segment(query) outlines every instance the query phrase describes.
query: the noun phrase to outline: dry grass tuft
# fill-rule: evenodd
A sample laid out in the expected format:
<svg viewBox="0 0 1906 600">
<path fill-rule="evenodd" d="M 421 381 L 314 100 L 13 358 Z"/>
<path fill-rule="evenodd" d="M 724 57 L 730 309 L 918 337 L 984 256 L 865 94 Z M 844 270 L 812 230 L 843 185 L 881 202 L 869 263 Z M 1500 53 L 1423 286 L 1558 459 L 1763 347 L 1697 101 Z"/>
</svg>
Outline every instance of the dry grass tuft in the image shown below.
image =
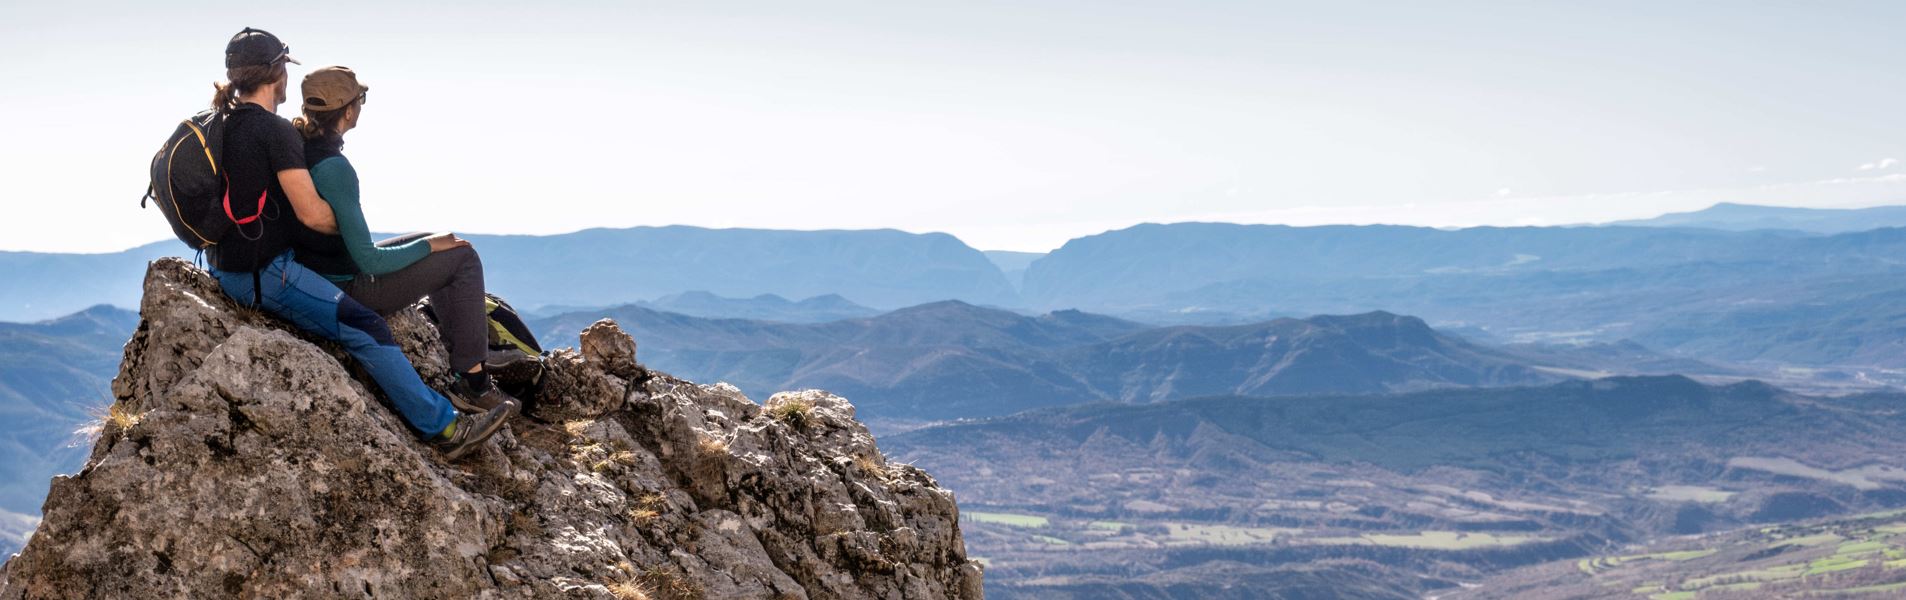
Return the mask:
<svg viewBox="0 0 1906 600">
<path fill-rule="evenodd" d="M 667 499 L 665 495 L 659 492 L 650 492 L 637 499 L 634 508 L 629 511 L 628 515 L 631 521 L 638 525 L 646 525 L 659 517 L 667 507 Z"/>
<path fill-rule="evenodd" d="M 786 423 L 795 428 L 804 428 L 810 420 L 811 414 L 816 405 L 813 401 L 804 399 L 781 402 L 769 410 L 770 418 Z"/>
<path fill-rule="evenodd" d="M 511 514 L 509 526 L 509 530 L 535 535 L 541 532 L 540 522 L 532 514 L 527 511 L 518 511 Z"/>
<path fill-rule="evenodd" d="M 628 516 L 631 522 L 640 525 L 646 525 L 659 518 L 661 513 L 656 509 L 639 507 L 630 510 Z"/>
<path fill-rule="evenodd" d="M 647 583 L 637 580 L 630 580 L 605 584 L 611 595 L 620 600 L 651 600 L 654 590 Z"/>
<path fill-rule="evenodd" d="M 636 453 L 628 450 L 624 450 L 613 453 L 608 459 L 623 466 L 634 466 L 638 462 Z"/>
<path fill-rule="evenodd" d="M 704 592 L 697 585 L 673 572 L 658 566 L 650 569 L 640 577 L 641 581 L 650 586 L 666 598 L 671 600 L 692 599 L 699 599 L 705 596 Z"/>
<path fill-rule="evenodd" d="M 623 450 L 611 454 L 605 458 L 597 461 L 592 466 L 592 470 L 598 473 L 606 473 L 618 465 L 625 466 L 634 466 L 637 462 L 637 455 L 633 451 Z"/>
<path fill-rule="evenodd" d="M 871 456 L 856 456 L 855 463 L 862 472 L 869 474 L 879 479 L 885 479 L 889 476 L 886 466 L 878 458 Z"/>
<path fill-rule="evenodd" d="M 605 455 L 605 448 L 600 444 L 586 444 L 588 445 L 573 446 L 569 447 L 570 459 L 578 464 L 594 464 L 601 457 Z"/>
<path fill-rule="evenodd" d="M 128 402 L 121 402 L 115 401 L 102 408 L 91 409 L 92 414 L 100 423 L 104 427 L 116 431 L 124 431 L 137 424 L 142 418 L 144 414 L 134 412 Z"/>
<path fill-rule="evenodd" d="M 698 448 L 703 455 L 708 456 L 721 456 L 727 454 L 729 446 L 727 441 L 718 438 L 708 437 L 702 437 L 699 442 Z"/>
<path fill-rule="evenodd" d="M 563 423 L 563 429 L 573 437 L 579 437 L 583 436 L 587 429 L 596 422 L 593 420 L 574 420 Z"/>
</svg>

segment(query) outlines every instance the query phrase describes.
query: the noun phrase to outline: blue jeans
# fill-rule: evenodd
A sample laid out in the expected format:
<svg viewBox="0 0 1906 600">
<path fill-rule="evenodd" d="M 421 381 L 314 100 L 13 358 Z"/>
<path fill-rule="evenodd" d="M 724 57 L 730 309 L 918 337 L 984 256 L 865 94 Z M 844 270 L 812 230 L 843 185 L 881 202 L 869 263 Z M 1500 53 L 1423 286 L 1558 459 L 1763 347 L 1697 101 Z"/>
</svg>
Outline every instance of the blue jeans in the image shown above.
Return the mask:
<svg viewBox="0 0 1906 600">
<path fill-rule="evenodd" d="M 306 331 L 340 343 L 369 373 L 405 420 L 418 431 L 428 436 L 436 435 L 449 426 L 458 413 L 445 397 L 425 385 L 409 361 L 396 344 L 387 323 L 382 317 L 346 295 L 330 281 L 294 261 L 292 252 L 288 251 L 270 262 L 258 275 L 265 310 L 296 325 Z M 227 297 L 249 306 L 254 300 L 254 273 L 214 270 L 214 274 Z"/>
</svg>

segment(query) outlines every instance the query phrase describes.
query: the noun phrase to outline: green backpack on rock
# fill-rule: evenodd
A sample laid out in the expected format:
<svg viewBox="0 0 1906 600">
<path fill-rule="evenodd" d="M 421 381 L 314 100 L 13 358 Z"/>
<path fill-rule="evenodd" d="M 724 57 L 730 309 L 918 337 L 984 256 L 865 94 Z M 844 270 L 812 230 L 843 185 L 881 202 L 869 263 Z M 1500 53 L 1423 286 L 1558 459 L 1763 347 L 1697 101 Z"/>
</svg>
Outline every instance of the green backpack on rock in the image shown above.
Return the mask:
<svg viewBox="0 0 1906 600">
<path fill-rule="evenodd" d="M 497 295 L 485 293 L 485 309 L 488 316 L 487 346 L 484 367 L 499 388 L 526 403 L 534 403 L 533 399 L 540 390 L 544 373 L 543 350 L 528 327 L 514 308 Z M 434 324 L 441 322 L 426 299 L 422 304 L 423 312 Z"/>
</svg>

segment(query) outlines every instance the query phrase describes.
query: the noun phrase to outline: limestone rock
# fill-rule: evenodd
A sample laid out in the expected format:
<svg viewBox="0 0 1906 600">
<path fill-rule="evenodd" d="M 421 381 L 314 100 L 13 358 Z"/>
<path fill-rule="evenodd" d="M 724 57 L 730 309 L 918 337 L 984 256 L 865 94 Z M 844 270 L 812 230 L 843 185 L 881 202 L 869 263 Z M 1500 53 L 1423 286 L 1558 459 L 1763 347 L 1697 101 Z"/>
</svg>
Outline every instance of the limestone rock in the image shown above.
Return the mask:
<svg viewBox="0 0 1906 600">
<path fill-rule="evenodd" d="M 637 345 L 633 338 L 622 330 L 616 322 L 606 318 L 598 321 L 583 330 L 579 337 L 580 349 L 585 360 L 598 364 L 603 371 L 620 377 L 631 378 L 638 376 L 641 369 L 636 360 Z"/>
<path fill-rule="evenodd" d="M 539 402 L 548 423 L 519 418 L 478 453 L 452 464 L 417 439 L 338 349 L 227 300 L 208 276 L 180 259 L 163 259 L 149 268 L 140 324 L 113 387 L 118 402 L 81 473 L 55 479 L 39 531 L 0 572 L 0 599 L 129 597 L 350 598 L 980 598 L 981 571 L 965 554 L 953 496 L 917 467 L 887 463 L 846 400 L 818 391 L 777 394 L 764 409 L 726 384 L 699 385 L 645 369 L 635 362 L 635 342 L 610 321 L 599 322 L 583 334 L 583 349 L 553 351 Z M 451 376 L 433 326 L 412 309 L 391 317 L 394 334 L 429 382 L 445 384 Z"/>
</svg>

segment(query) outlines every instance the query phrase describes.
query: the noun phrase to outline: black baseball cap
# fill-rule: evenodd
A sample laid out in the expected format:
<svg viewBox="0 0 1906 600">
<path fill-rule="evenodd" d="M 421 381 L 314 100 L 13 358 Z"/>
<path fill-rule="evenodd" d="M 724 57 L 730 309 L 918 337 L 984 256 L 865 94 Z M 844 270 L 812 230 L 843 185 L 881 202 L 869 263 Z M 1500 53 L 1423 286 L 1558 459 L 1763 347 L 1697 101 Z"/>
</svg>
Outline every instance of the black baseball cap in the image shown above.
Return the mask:
<svg viewBox="0 0 1906 600">
<path fill-rule="evenodd" d="M 246 66 L 273 66 L 283 62 L 302 64 L 290 56 L 288 46 L 274 35 L 263 30 L 247 27 L 231 38 L 227 45 L 225 55 L 225 65 L 227 69 Z"/>
</svg>

